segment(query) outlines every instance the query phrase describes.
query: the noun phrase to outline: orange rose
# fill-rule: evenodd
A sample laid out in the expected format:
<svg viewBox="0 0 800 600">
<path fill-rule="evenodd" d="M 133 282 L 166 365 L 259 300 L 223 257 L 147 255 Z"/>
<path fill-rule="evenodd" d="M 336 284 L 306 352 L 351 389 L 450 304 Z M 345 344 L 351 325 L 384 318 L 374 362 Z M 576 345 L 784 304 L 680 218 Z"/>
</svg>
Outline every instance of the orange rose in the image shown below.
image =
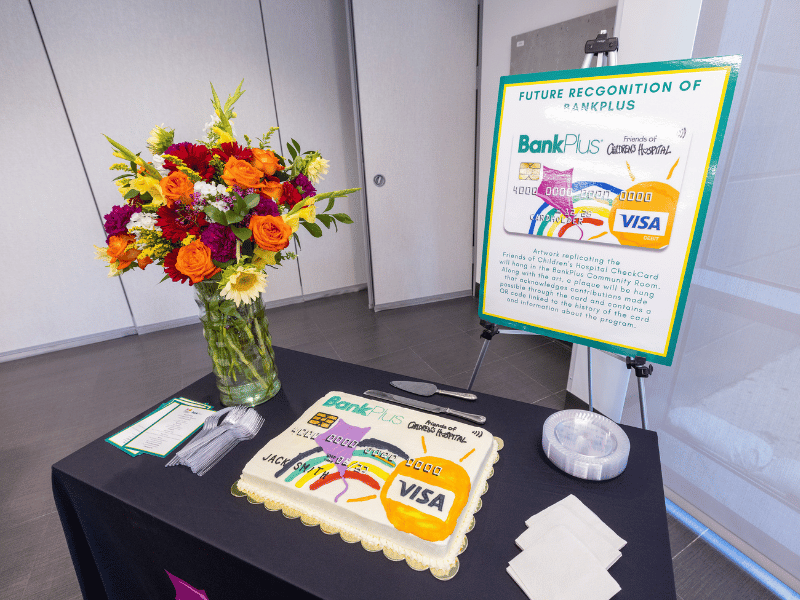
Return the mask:
<svg viewBox="0 0 800 600">
<path fill-rule="evenodd" d="M 175 171 L 160 180 L 160 184 L 164 198 L 170 208 L 177 199 L 184 204 L 189 204 L 191 201 L 191 195 L 194 190 L 193 184 L 187 175 L 179 171 Z"/>
<path fill-rule="evenodd" d="M 214 265 L 211 259 L 211 251 L 203 242 L 198 239 L 179 249 L 175 264 L 176 269 L 191 279 L 192 283 L 197 283 L 214 275 L 222 270 Z"/>
<path fill-rule="evenodd" d="M 249 188 L 260 189 L 264 186 L 260 181 L 264 174 L 248 162 L 231 157 L 226 163 L 222 177 L 223 180 L 230 185 L 237 185 L 245 189 Z"/>
<path fill-rule="evenodd" d="M 258 246 L 264 250 L 275 252 L 279 251 L 287 247 L 292 234 L 292 228 L 284 222 L 281 217 L 269 216 L 261 216 L 255 215 L 251 217 L 249 227 L 253 232 L 253 237 Z"/>
<path fill-rule="evenodd" d="M 283 194 L 283 188 L 281 182 L 266 181 L 263 185 L 263 192 L 277 202 L 280 200 Z"/>
<path fill-rule="evenodd" d="M 128 234 L 114 235 L 109 239 L 107 252 L 110 264 L 112 264 L 118 261 L 117 269 L 122 270 L 129 266 L 139 255 L 140 251 L 132 247 L 128 250 L 128 246 L 136 239 L 134 235 Z"/>
<path fill-rule="evenodd" d="M 271 151 L 254 148 L 252 149 L 253 159 L 250 164 L 257 169 L 263 172 L 265 175 L 272 176 L 275 172 L 284 168 L 279 164 L 277 156 Z"/>
</svg>

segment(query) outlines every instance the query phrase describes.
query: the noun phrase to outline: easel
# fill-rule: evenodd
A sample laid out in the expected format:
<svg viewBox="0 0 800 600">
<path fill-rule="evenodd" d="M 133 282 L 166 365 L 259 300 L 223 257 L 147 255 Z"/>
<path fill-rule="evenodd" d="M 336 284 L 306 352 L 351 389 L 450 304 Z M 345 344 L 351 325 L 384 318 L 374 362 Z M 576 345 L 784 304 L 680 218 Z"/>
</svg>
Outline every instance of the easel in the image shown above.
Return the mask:
<svg viewBox="0 0 800 600">
<path fill-rule="evenodd" d="M 585 44 L 585 54 L 582 69 L 591 68 L 592 59 L 596 57 L 596 67 L 617 65 L 618 38 L 609 38 L 606 30 L 602 30 L 594 40 L 588 40 Z M 644 381 L 653 371 L 653 366 L 647 363 L 646 358 L 639 356 L 633 357 L 627 356 L 626 361 L 626 368 L 634 370 L 637 379 L 640 405 L 642 429 L 648 429 Z M 467 390 L 471 390 L 491 340 L 497 334 L 509 334 L 530 335 L 530 332 L 512 329 L 500 329 L 498 325 L 481 319 L 480 324 L 484 329 L 481 335 L 484 341 Z M 589 410 L 593 413 L 592 366 L 591 347 L 587 346 L 588 382 Z"/>
</svg>

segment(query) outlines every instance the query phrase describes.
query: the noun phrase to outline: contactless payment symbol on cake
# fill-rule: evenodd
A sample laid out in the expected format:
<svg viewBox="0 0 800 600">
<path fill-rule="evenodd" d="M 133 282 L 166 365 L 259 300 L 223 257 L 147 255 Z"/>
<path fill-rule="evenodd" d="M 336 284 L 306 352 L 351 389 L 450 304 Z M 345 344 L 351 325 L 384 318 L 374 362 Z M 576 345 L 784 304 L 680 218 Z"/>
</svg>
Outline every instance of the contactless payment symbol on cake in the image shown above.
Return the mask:
<svg viewBox="0 0 800 600">
<path fill-rule="evenodd" d="M 322 412 L 317 412 L 308 422 L 309 424 L 318 426 L 325 429 L 329 429 L 335 422 L 338 418 L 338 416 L 329 414 Z"/>
<path fill-rule="evenodd" d="M 390 523 L 399 530 L 433 542 L 443 540 L 453 533 L 459 516 L 466 505 L 471 489 L 470 477 L 464 468 L 458 464 L 443 458 L 427 456 L 416 459 L 411 458 L 397 466 L 387 480 L 381 491 L 380 498 Z"/>
</svg>

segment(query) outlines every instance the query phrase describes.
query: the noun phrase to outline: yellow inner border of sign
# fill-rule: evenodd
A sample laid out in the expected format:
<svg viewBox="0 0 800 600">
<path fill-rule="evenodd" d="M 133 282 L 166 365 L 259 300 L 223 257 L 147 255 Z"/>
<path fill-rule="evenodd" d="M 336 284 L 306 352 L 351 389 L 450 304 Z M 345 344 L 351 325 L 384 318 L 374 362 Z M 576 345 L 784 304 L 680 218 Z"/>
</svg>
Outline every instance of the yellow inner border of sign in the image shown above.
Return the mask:
<svg viewBox="0 0 800 600">
<path fill-rule="evenodd" d="M 488 273 L 488 262 L 491 240 L 491 233 L 494 215 L 493 208 L 494 204 L 500 143 L 505 102 L 506 88 L 524 85 L 541 85 L 566 82 L 572 82 L 602 79 L 616 79 L 626 77 L 644 77 L 653 75 L 716 71 L 726 71 L 721 91 L 719 105 L 708 151 L 704 175 L 700 187 L 700 196 L 697 200 L 692 226 L 687 248 L 684 254 L 684 262 L 679 280 L 678 291 L 682 289 L 695 231 L 703 194 L 707 181 L 709 165 L 712 157 L 714 145 L 719 125 L 731 70 L 730 66 L 715 67 L 649 72 L 592 77 L 560 79 L 544 81 L 511 83 L 504 85 L 498 129 L 497 148 L 494 167 L 494 179 L 491 183 L 492 188 L 489 229 L 486 250 L 484 258 L 484 270 Z M 666 356 L 674 325 L 676 309 L 680 299 L 678 294 L 673 305 L 672 315 L 663 351 L 661 352 L 631 347 L 631 349 L 655 354 L 659 356 Z M 595 341 L 611 345 L 620 345 L 610 341 L 581 335 L 553 328 L 536 325 L 535 327 Z M 484 314 L 527 325 L 531 323 L 485 312 L 485 290 L 482 301 Z"/>
</svg>

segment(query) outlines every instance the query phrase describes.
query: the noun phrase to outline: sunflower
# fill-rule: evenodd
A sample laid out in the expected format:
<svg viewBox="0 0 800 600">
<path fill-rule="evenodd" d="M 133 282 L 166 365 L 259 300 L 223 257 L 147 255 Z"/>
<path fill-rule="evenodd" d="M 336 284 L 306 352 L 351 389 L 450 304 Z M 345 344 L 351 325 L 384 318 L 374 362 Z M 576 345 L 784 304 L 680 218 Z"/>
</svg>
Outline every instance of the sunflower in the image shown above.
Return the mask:
<svg viewBox="0 0 800 600">
<path fill-rule="evenodd" d="M 227 278 L 223 278 L 224 286 L 221 291 L 222 297 L 234 301 L 237 307 L 243 302 L 246 304 L 250 303 L 262 293 L 266 287 L 266 275 L 264 272 L 254 268 L 241 265 L 234 269 Z"/>
</svg>

